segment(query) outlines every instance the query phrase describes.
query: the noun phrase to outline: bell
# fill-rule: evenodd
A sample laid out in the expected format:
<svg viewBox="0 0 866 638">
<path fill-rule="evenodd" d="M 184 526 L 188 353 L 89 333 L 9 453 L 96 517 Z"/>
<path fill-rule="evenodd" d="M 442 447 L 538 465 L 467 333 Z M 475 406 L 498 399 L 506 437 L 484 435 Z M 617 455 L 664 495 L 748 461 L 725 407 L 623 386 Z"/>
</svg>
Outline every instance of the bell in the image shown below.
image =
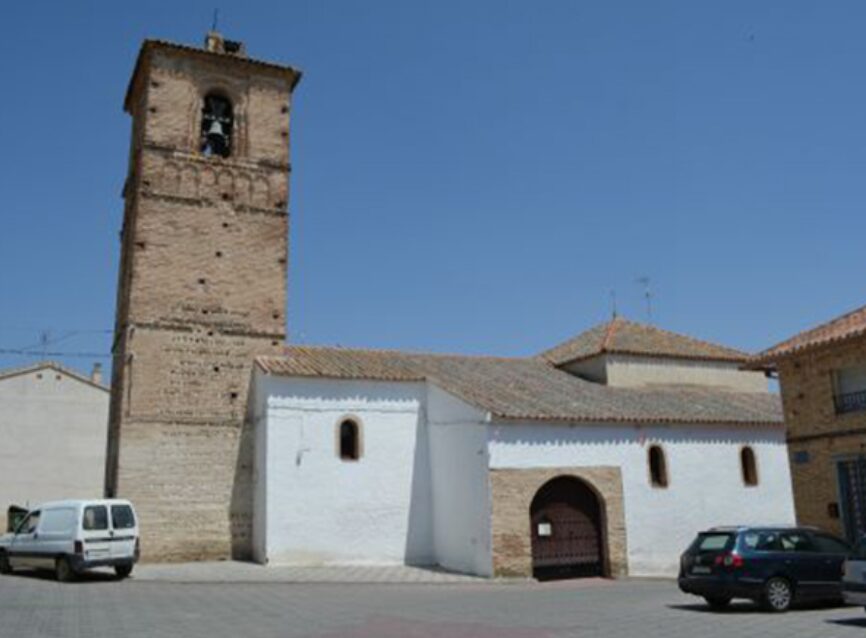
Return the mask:
<svg viewBox="0 0 866 638">
<path fill-rule="evenodd" d="M 207 145 L 210 151 L 218 155 L 224 156 L 227 154 L 228 142 L 221 123 L 217 120 L 214 120 L 211 124 L 206 135 Z"/>
</svg>

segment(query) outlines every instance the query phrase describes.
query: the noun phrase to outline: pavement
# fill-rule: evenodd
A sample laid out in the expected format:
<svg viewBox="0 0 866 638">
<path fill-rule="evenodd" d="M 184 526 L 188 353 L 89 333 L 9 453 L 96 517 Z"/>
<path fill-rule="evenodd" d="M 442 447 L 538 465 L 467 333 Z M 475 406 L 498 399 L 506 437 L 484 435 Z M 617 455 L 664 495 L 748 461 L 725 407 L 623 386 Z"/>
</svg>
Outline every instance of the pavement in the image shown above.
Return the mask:
<svg viewBox="0 0 866 638">
<path fill-rule="evenodd" d="M 46 573 L 20 571 L 0 578 L 0 637 L 140 638 L 147 637 L 217 638 L 223 636 L 301 638 L 642 638 L 729 638 L 733 636 L 771 638 L 807 638 L 864 637 L 866 614 L 862 608 L 825 606 L 797 609 L 784 614 L 767 614 L 749 603 L 735 603 L 727 612 L 710 611 L 700 599 L 681 594 L 673 581 L 589 579 L 540 583 L 534 581 L 394 582 L 368 583 L 375 569 L 359 582 L 327 583 L 228 581 L 204 582 L 173 580 L 182 570 L 172 576 L 139 566 L 131 579 L 117 582 L 110 573 L 93 573 L 72 584 L 59 584 Z"/>
<path fill-rule="evenodd" d="M 248 562 L 232 561 L 217 561 L 176 564 L 140 564 L 135 567 L 135 580 L 143 582 L 199 583 L 331 583 L 432 584 L 482 583 L 488 581 L 482 578 L 450 572 L 435 568 L 400 565 L 387 566 L 366 564 L 331 566 L 298 566 L 262 565 Z"/>
</svg>

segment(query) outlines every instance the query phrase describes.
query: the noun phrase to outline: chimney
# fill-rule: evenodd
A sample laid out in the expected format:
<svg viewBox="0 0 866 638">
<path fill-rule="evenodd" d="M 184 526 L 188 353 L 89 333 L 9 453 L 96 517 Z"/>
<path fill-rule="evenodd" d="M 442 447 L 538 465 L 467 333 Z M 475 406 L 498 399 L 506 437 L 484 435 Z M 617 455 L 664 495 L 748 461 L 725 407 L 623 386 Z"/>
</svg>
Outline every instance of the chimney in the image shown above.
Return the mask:
<svg viewBox="0 0 866 638">
<path fill-rule="evenodd" d="M 102 363 L 94 363 L 91 374 L 91 381 L 96 384 L 102 385 Z"/>
</svg>

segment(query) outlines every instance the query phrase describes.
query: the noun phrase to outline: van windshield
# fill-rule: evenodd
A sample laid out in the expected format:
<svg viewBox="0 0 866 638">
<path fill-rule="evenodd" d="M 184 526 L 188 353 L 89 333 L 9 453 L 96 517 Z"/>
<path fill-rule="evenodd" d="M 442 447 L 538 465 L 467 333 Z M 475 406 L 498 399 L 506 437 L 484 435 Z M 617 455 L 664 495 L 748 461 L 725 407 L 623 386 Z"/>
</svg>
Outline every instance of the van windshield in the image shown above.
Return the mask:
<svg viewBox="0 0 866 638">
<path fill-rule="evenodd" d="M 111 507 L 112 517 L 112 524 L 114 529 L 129 529 L 135 527 L 135 518 L 131 507 L 127 505 L 114 505 Z"/>
</svg>

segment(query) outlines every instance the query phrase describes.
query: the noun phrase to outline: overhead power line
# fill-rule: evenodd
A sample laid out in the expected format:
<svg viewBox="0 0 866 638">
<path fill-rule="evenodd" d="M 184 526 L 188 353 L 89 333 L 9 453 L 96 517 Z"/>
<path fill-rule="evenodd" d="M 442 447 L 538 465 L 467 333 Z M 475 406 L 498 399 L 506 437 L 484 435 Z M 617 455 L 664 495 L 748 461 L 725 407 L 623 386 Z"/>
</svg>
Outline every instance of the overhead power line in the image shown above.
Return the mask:
<svg viewBox="0 0 866 638">
<path fill-rule="evenodd" d="M 87 358 L 111 358 L 112 354 L 93 352 L 65 352 L 55 351 L 33 350 L 11 349 L 4 349 L 0 348 L 0 355 L 13 355 L 24 356 L 47 357 Z"/>
</svg>

